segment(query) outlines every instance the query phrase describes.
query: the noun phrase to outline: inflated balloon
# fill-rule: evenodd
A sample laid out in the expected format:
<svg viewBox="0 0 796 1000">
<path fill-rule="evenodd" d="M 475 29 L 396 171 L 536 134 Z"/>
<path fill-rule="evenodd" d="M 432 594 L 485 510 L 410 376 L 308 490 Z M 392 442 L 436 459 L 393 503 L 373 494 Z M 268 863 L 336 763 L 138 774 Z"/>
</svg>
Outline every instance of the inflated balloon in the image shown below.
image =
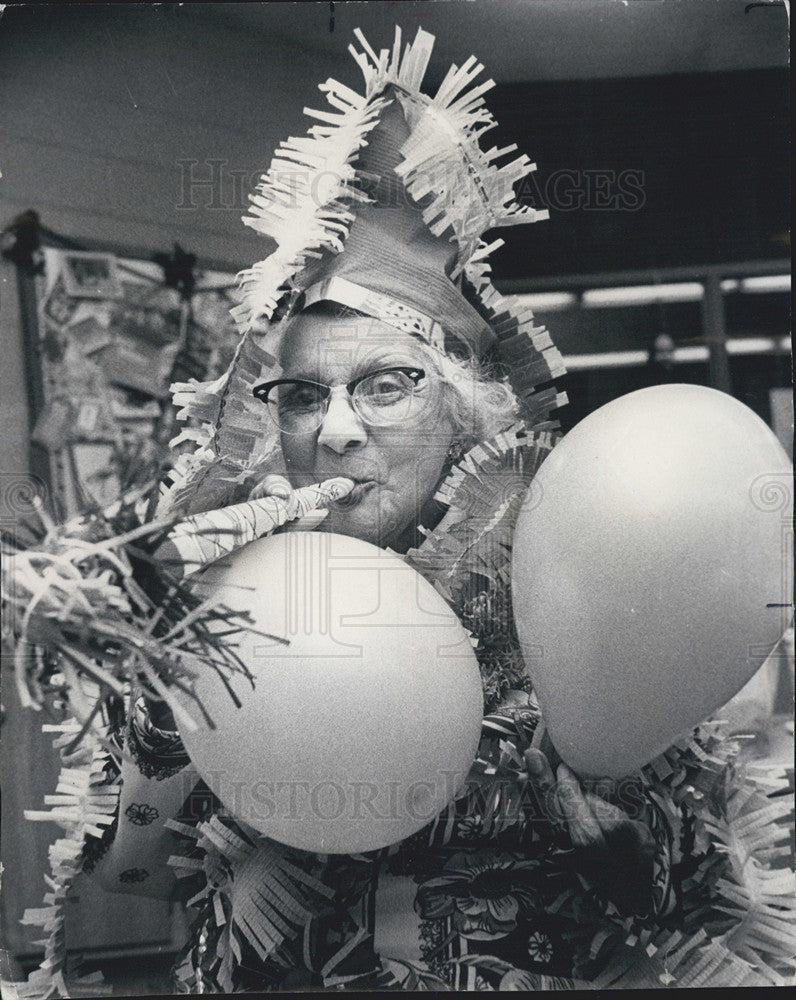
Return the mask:
<svg viewBox="0 0 796 1000">
<path fill-rule="evenodd" d="M 553 745 L 566 763 L 583 776 L 622 777 L 647 763 L 730 699 L 755 674 L 789 623 L 792 598 L 791 465 L 773 433 L 748 407 L 724 393 L 693 385 L 664 385 L 633 392 L 602 407 L 578 424 L 545 460 L 518 520 L 513 549 L 513 601 L 519 637 Z"/>
<path fill-rule="evenodd" d="M 479 670 L 469 637 L 440 595 L 411 567 L 394 555 L 357 539 L 332 534 L 290 533 L 257 540 L 204 572 L 197 590 L 237 610 L 248 610 L 258 631 L 285 638 L 288 644 L 246 631 L 239 638 L 238 655 L 254 675 L 255 686 L 237 674 L 230 683 L 242 704 L 238 709 L 213 669 L 200 669 L 196 691 L 216 728 L 200 723 L 196 730 L 182 733 L 187 751 L 206 783 L 236 817 L 279 842 L 312 852 L 351 853 L 380 848 L 403 839 L 433 820 L 461 787 L 477 752 L 482 715 L 482 693 Z M 181 703 L 199 723 L 199 713 L 186 699 Z"/>
</svg>

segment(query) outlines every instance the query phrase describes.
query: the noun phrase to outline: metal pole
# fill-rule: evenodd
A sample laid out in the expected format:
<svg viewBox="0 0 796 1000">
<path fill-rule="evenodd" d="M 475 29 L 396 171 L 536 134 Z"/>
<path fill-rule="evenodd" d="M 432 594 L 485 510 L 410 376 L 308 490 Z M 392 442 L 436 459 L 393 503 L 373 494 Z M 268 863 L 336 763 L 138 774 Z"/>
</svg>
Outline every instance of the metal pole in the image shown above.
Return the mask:
<svg viewBox="0 0 796 1000">
<path fill-rule="evenodd" d="M 704 282 L 704 293 L 702 315 L 705 340 L 709 350 L 709 378 L 711 387 L 730 394 L 732 390 L 727 349 L 727 337 L 723 297 L 718 273 L 709 273 Z"/>
</svg>

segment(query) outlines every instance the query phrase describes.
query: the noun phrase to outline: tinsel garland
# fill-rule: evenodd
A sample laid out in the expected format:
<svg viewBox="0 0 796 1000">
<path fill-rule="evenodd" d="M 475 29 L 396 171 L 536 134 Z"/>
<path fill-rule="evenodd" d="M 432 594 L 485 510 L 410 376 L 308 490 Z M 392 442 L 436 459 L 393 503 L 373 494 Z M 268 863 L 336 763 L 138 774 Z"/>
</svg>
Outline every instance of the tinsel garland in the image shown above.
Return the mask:
<svg viewBox="0 0 796 1000">
<path fill-rule="evenodd" d="M 182 729 L 195 726 L 186 710 L 170 695 L 176 690 L 192 699 L 210 726 L 214 723 L 192 691 L 197 668 L 213 669 L 234 700 L 238 700 L 226 679 L 236 672 L 252 678 L 236 651 L 236 638 L 243 630 L 256 631 L 248 615 L 229 611 L 221 602 L 200 601 L 182 580 L 193 564 L 180 554 L 177 566 L 158 556 L 165 542 L 172 546 L 188 537 L 205 545 L 211 559 L 314 509 L 332 495 L 312 487 L 297 491 L 291 504 L 265 497 L 219 513 L 176 522 L 172 519 L 139 524 L 143 489 L 138 489 L 104 511 L 93 511 L 64 524 L 56 524 L 40 504 L 36 520 L 20 524 L 14 534 L 3 535 L 2 596 L 4 617 L 15 633 L 15 678 L 22 706 L 40 710 L 52 699 L 69 715 L 67 722 L 54 728 L 63 734 L 57 743 L 65 762 L 55 795 L 44 798 L 50 812 L 26 812 L 27 819 L 67 823 L 69 836 L 56 842 L 51 851 L 53 875 L 43 909 L 26 914 L 25 923 L 42 923 L 47 931 L 44 965 L 24 984 L 6 984 L 28 999 L 67 994 L 64 976 L 66 956 L 62 905 L 74 875 L 92 865 L 107 842 L 118 799 L 118 767 L 110 778 L 109 755 L 122 753 L 108 738 L 108 720 L 130 705 L 132 689 L 166 700 Z"/>
<path fill-rule="evenodd" d="M 102 738 L 108 735 L 107 727 L 97 727 L 81 733 L 81 726 L 72 719 L 62 724 L 44 724 L 43 731 L 60 733 L 53 746 L 61 752 L 62 766 L 54 795 L 45 795 L 44 804 L 50 809 L 41 811 L 25 810 L 25 819 L 38 822 L 56 822 L 64 832 L 49 848 L 50 874 L 43 876 L 48 888 L 41 908 L 26 910 L 21 920 L 22 925 L 42 927 L 46 937 L 33 943 L 44 948 L 44 959 L 25 983 L 3 983 L 4 995 L 22 1000 L 46 1000 L 51 997 L 65 997 L 76 990 L 83 996 L 101 996 L 106 993 L 101 972 L 82 976 L 71 973 L 67 984 L 66 900 L 73 880 L 83 868 L 85 846 L 90 838 L 100 838 L 115 819 L 119 794 L 119 784 L 108 780 L 109 753 Z M 76 736 L 81 741 L 74 747 Z"/>
<path fill-rule="evenodd" d="M 7 620 L 13 624 L 16 639 L 15 678 L 22 705 L 39 709 L 49 693 L 64 699 L 83 724 L 75 744 L 111 698 L 124 698 L 127 684 L 144 687 L 153 697 L 167 698 L 174 689 L 195 700 L 192 683 L 199 663 L 215 671 L 223 682 L 234 673 L 251 674 L 236 654 L 235 635 L 253 626 L 247 616 L 195 597 L 174 568 L 164 565 L 152 556 L 174 526 L 172 520 L 139 524 L 136 513 L 138 493 L 119 501 L 111 509 L 87 514 L 63 525 L 56 525 L 40 507 L 41 531 L 28 524 L 25 542 L 20 534 L 3 536 L 2 600 Z M 78 677 L 95 681 L 97 694 L 92 700 L 82 695 Z M 182 725 L 195 726 L 187 712 L 171 698 L 172 708 Z M 219 634 L 219 624 L 225 625 L 225 634 Z"/>
<path fill-rule="evenodd" d="M 558 437 L 546 429 L 530 432 L 520 423 L 471 448 L 453 467 L 436 492 L 436 499 L 448 508 L 448 514 L 437 528 L 427 532 L 421 545 L 405 554 L 406 561 L 432 584 L 456 612 L 464 627 L 471 633 L 481 672 L 485 713 L 493 710 L 509 689 L 530 691 L 530 681 L 516 634 L 510 595 L 510 567 L 514 525 L 522 507 L 534 502 L 533 478 Z"/>
<path fill-rule="evenodd" d="M 600 902 L 581 875 L 581 889 L 569 887 L 546 909 L 568 924 L 566 935 L 573 954 L 572 979 L 554 983 L 549 978 L 512 965 L 496 955 L 480 954 L 455 960 L 492 979 L 499 989 L 644 988 L 710 986 L 720 987 L 787 985 L 796 970 L 796 909 L 794 872 L 780 865 L 792 860 L 789 844 L 793 807 L 792 796 L 770 799 L 770 792 L 788 788 L 784 768 L 739 762 L 739 744 L 723 735 L 721 723 L 706 723 L 637 774 L 648 796 L 665 814 L 674 833 L 671 900 L 646 917 L 623 917 L 611 903 Z M 507 736 L 498 763 L 476 762 L 488 775 L 498 795 L 491 800 L 492 824 L 500 820 L 500 829 L 519 821 L 523 791 L 522 766 L 514 747 L 523 745 L 520 725 L 512 738 L 513 724 L 505 721 Z M 560 875 L 567 871 L 567 851 L 561 857 Z M 555 867 L 546 876 L 557 876 Z"/>
<path fill-rule="evenodd" d="M 796 875 L 787 865 L 792 862 L 790 844 L 793 804 L 783 767 L 740 763 L 738 743 L 723 736 L 721 723 L 709 723 L 699 727 L 692 738 L 671 749 L 641 771 L 648 790 L 665 809 L 692 864 L 683 866 L 675 911 L 656 922 L 628 921 L 618 924 L 614 937 L 617 955 L 595 982 L 595 986 L 617 988 L 657 985 L 692 987 L 707 985 L 717 987 L 787 985 L 796 971 Z M 786 794 L 771 799 L 772 792 Z"/>
<path fill-rule="evenodd" d="M 235 653 L 235 636 L 252 623 L 221 605 L 197 600 L 170 569 L 151 557 L 172 524 L 164 521 L 140 525 L 136 512 L 143 492 L 139 489 L 105 511 L 92 512 L 65 524 L 56 524 L 40 506 L 37 520 L 20 524 L 14 534 L 3 535 L 2 594 L 4 618 L 16 635 L 14 680 L 23 706 L 40 710 L 50 702 L 60 704 L 68 719 L 59 725 L 45 724 L 42 730 L 61 733 L 54 746 L 61 751 L 62 768 L 55 794 L 44 798 L 49 811 L 25 811 L 26 819 L 59 823 L 66 833 L 50 847 L 51 876 L 44 876 L 49 889 L 42 908 L 25 912 L 22 923 L 43 926 L 44 963 L 23 984 L 4 982 L 4 989 L 28 1000 L 69 995 L 65 979 L 66 953 L 64 902 L 71 883 L 114 822 L 119 793 L 118 769 L 109 765 L 120 750 L 111 740 L 108 722 L 128 700 L 131 687 L 146 690 L 156 699 L 178 689 L 191 699 L 197 662 L 215 671 L 223 683 L 233 672 L 250 673 Z M 183 708 L 169 699 L 181 725 L 195 725 Z M 80 988 L 91 991 L 95 977 L 79 981 Z M 196 706 L 212 724 L 199 701 Z"/>
<path fill-rule="evenodd" d="M 534 502 L 533 477 L 555 443 L 556 435 L 544 430 L 527 431 L 523 424 L 517 424 L 488 441 L 483 442 L 470 449 L 452 469 L 437 491 L 435 498 L 448 508 L 449 513 L 435 530 L 426 531 L 423 543 L 406 554 L 406 561 L 425 577 L 452 606 L 456 607 L 464 599 L 475 597 L 474 578 L 483 584 L 508 587 L 514 524 L 523 506 Z"/>
<path fill-rule="evenodd" d="M 560 392 L 551 382 L 567 373 L 563 359 L 545 327 L 538 324 L 531 309 L 522 305 L 518 297 L 501 296 L 490 282 L 491 267 L 487 255 L 504 244 L 502 240 L 497 240 L 487 246 L 482 240 L 465 268 L 465 275 L 473 291 L 476 305 L 496 335 L 495 360 L 503 370 L 520 405 L 520 416 L 527 427 L 537 432 L 558 430 L 558 424 L 551 416 L 550 411 L 564 406 L 567 401 L 566 393 Z"/>
<path fill-rule="evenodd" d="M 277 365 L 276 360 L 258 344 L 255 330 L 250 330 L 242 337 L 229 370 L 220 378 L 212 382 L 175 383 L 171 388 L 177 419 L 189 425 L 169 443 L 174 450 L 189 446 L 191 450 L 182 452 L 157 489 L 154 516 L 166 517 L 224 506 L 246 496 L 246 483 L 252 484 L 258 471 L 278 450 L 277 436 L 263 419 L 262 404 L 251 395 L 254 384 Z"/>
</svg>

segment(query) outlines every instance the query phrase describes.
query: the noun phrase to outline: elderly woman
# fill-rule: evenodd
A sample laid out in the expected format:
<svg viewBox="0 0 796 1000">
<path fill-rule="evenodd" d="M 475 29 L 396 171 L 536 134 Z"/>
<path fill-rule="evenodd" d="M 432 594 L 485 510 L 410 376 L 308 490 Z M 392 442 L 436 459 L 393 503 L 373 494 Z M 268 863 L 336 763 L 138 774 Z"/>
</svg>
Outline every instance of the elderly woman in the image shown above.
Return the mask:
<svg viewBox="0 0 796 1000">
<path fill-rule="evenodd" d="M 334 893 L 305 924 L 280 933 L 280 948 L 270 953 L 262 926 L 240 934 L 241 959 L 233 966 L 214 955 L 204 972 L 195 942 L 180 970 L 188 988 L 285 988 L 350 982 L 361 989 L 412 984 L 417 978 L 428 985 L 468 987 L 468 969 L 454 964 L 464 949 L 456 940 L 488 943 L 487 954 L 503 956 L 505 967 L 495 984 L 513 968 L 570 973 L 565 955 L 552 954 L 564 942 L 542 910 L 544 872 L 531 844 L 536 836 L 532 823 L 546 820 L 547 849 L 580 853 L 579 870 L 585 874 L 606 854 L 606 839 L 623 852 L 625 864 L 612 866 L 612 878 L 601 880 L 609 895 L 629 909 L 652 907 L 652 838 L 646 826 L 605 802 L 595 812 L 564 764 L 558 768 L 558 788 L 548 760 L 539 749 L 525 749 L 526 768 L 541 794 L 534 800 L 536 815 L 501 838 L 491 839 L 483 815 L 483 790 L 477 785 L 451 809 L 455 832 L 445 839 L 427 829 L 395 849 L 357 858 L 304 856 L 297 862 Z M 487 376 L 482 365 L 450 357 L 413 335 L 338 304 L 323 301 L 293 314 L 280 331 L 279 377 L 255 384 L 254 391 L 280 435 L 283 475 L 268 473 L 249 496 L 277 496 L 290 506 L 294 489 L 339 479 L 350 492 L 328 504 L 328 513 L 317 529 L 356 537 L 405 555 L 423 541 L 418 526 L 438 530 L 446 512 L 434 495 L 463 451 L 516 425 L 518 402 L 505 383 Z M 175 880 L 165 863 L 177 850 L 177 836 L 142 821 L 158 811 L 158 820 L 183 806 L 183 819 L 198 819 L 196 791 L 181 803 L 194 779 L 191 769 L 179 770 L 179 736 L 155 729 L 142 703 L 129 736 L 148 782 L 127 765 L 117 839 L 96 869 L 107 889 L 168 896 Z M 482 751 L 489 756 L 516 716 L 530 732 L 539 718 L 516 647 L 501 677 L 491 675 Z M 487 595 L 490 582 L 475 572 L 469 593 L 459 595 L 457 605 L 472 625 L 478 598 Z M 175 729 L 167 708 L 151 701 L 148 708 L 162 730 Z M 270 859 L 279 845 L 248 833 L 256 849 Z M 487 624 L 494 629 L 509 603 L 506 591 Z M 371 913 L 370 926 L 350 915 L 354 906 Z M 229 915 L 236 913 L 233 863 Z M 527 941 L 539 945 L 528 965 Z M 537 803 L 545 801 L 551 814 L 546 817 Z M 301 852 L 285 850 L 295 864 Z M 443 927 L 452 940 L 443 946 Z M 550 890 L 560 895 L 560 880 Z"/>
<path fill-rule="evenodd" d="M 704 900 L 683 910 L 707 835 L 689 812 L 695 797 L 667 798 L 667 774 L 593 793 L 556 757 L 544 734 L 512 621 L 508 570 L 514 521 L 537 468 L 555 442 L 556 425 L 549 412 L 565 400 L 550 383 L 564 370 L 548 334 L 489 283 L 483 232 L 496 226 L 530 222 L 545 215 L 514 203 L 512 186 L 533 167 L 523 156 L 498 168 L 499 150 L 482 151 L 477 140 L 491 121 L 478 88 L 467 90 L 480 66 L 453 67 L 433 100 L 419 91 L 433 40 L 424 31 L 404 50 L 354 52 L 367 80 L 364 97 L 328 81 L 330 112 L 318 112 L 310 136 L 280 146 L 245 221 L 277 243 L 273 254 L 243 274 L 242 342 L 229 373 L 216 383 L 175 387 L 195 449 L 180 456 L 158 499 L 157 515 L 212 518 L 245 502 L 271 501 L 272 521 L 240 532 L 238 543 L 271 530 L 317 529 L 355 537 L 399 553 L 442 592 L 477 642 L 486 713 L 472 779 L 439 818 L 399 845 L 359 855 L 319 855 L 287 848 L 255 832 L 208 791 L 188 758 L 168 704 L 149 688 L 132 702 L 124 734 L 127 750 L 117 822 L 109 836 L 87 843 L 84 862 L 109 890 L 188 900 L 198 909 L 191 937 L 176 967 L 176 988 L 184 992 L 303 988 L 415 989 L 566 988 L 589 979 L 603 985 L 660 985 L 705 935 L 687 913 L 704 913 Z M 190 555 L 198 566 L 220 553 L 189 532 L 168 540 L 158 554 L 165 561 Z M 697 750 L 681 772 L 697 799 L 709 790 Z M 311 512 L 304 501 L 315 490 L 325 509 Z M 665 938 L 668 966 L 651 964 Z M 643 956 L 628 952 L 630 938 L 644 943 Z"/>
<path fill-rule="evenodd" d="M 549 410 L 564 399 L 553 389 L 534 390 L 563 369 L 546 332 L 518 313 L 489 286 L 481 231 L 496 224 L 534 221 L 538 214 L 512 203 L 511 183 L 532 166 L 523 159 L 498 170 L 472 133 L 486 115 L 479 98 L 456 97 L 469 75 L 450 87 L 447 132 L 441 131 L 445 109 L 419 94 L 420 64 L 431 52 L 423 31 L 402 59 L 367 67 L 368 99 L 331 88 L 342 119 L 308 144 L 292 139 L 277 155 L 247 222 L 282 241 L 274 255 L 244 274 L 243 343 L 230 373 L 217 385 L 177 387 L 184 414 L 204 420 L 212 458 L 182 462 L 161 499 L 160 512 L 193 514 L 267 496 L 283 502 L 283 520 L 301 511 L 302 489 L 334 482 L 342 494 L 296 526 L 349 535 L 402 554 L 444 592 L 464 623 L 479 638 L 486 716 L 479 760 L 498 762 L 506 739 L 522 754 L 517 789 L 530 779 L 536 791 L 498 834 L 483 775 L 434 823 L 402 845 L 365 856 L 316 856 L 290 850 L 255 834 L 211 797 L 199 795 L 169 708 L 151 697 L 137 700 L 127 739 L 138 766 L 126 764 L 116 839 L 95 867 L 104 885 L 111 890 L 172 895 L 180 844 L 200 817 L 246 838 L 245 862 L 261 879 L 241 878 L 238 861 L 200 839 L 204 913 L 177 974 L 183 989 L 234 989 L 349 984 L 362 988 L 428 986 L 469 988 L 510 983 L 512 976 L 572 975 L 573 949 L 562 930 L 568 922 L 545 909 L 579 873 L 625 912 L 648 913 L 664 899 L 653 891 L 653 855 L 667 868 L 667 837 L 651 834 L 649 804 L 637 797 L 628 815 L 614 804 L 585 796 L 574 774 L 529 744 L 539 718 L 511 620 L 507 570 L 512 524 L 534 471 L 555 440 Z M 281 889 L 269 885 L 269 867 L 278 856 L 301 868 L 309 884 L 281 877 Z M 285 161 L 295 171 L 306 160 L 317 172 L 294 182 L 287 197 Z M 344 243 L 334 225 L 318 240 L 307 213 L 346 227 Z M 336 184 L 321 207 L 311 202 L 336 163 Z M 301 905 L 275 905 L 287 884 Z M 305 225 L 307 245 L 297 253 L 294 226 Z M 280 255 L 283 242 L 290 244 L 289 282 Z M 484 479 L 479 502 L 467 501 L 468 489 Z M 276 306 L 270 324 L 257 326 L 270 301 Z M 181 548 L 171 541 L 158 554 L 165 560 Z M 266 894 L 252 911 L 252 886 Z M 179 824 L 162 825 L 181 810 Z M 483 970 L 471 957 L 485 954 Z"/>
</svg>

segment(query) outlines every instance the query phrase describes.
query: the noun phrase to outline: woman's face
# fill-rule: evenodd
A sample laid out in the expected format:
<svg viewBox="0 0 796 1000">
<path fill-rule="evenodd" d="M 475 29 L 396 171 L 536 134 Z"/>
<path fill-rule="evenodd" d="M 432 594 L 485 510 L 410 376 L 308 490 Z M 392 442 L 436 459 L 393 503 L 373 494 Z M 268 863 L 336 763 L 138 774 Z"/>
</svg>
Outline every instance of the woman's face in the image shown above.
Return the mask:
<svg viewBox="0 0 796 1000">
<path fill-rule="evenodd" d="M 350 495 L 332 506 L 321 530 L 353 536 L 381 546 L 394 546 L 404 531 L 419 522 L 422 508 L 434 494 L 454 436 L 453 425 L 445 409 L 443 387 L 413 337 L 370 317 L 337 318 L 309 313 L 295 318 L 286 334 L 280 359 L 285 378 L 302 378 L 333 386 L 345 385 L 357 377 L 392 366 L 421 367 L 427 374 L 415 390 L 412 414 L 400 423 L 387 426 L 370 426 L 356 412 L 347 391 L 333 393 L 323 422 L 316 431 L 298 434 L 282 434 L 281 442 L 288 475 L 294 486 L 309 485 L 338 475 L 353 478 L 358 484 Z"/>
</svg>

